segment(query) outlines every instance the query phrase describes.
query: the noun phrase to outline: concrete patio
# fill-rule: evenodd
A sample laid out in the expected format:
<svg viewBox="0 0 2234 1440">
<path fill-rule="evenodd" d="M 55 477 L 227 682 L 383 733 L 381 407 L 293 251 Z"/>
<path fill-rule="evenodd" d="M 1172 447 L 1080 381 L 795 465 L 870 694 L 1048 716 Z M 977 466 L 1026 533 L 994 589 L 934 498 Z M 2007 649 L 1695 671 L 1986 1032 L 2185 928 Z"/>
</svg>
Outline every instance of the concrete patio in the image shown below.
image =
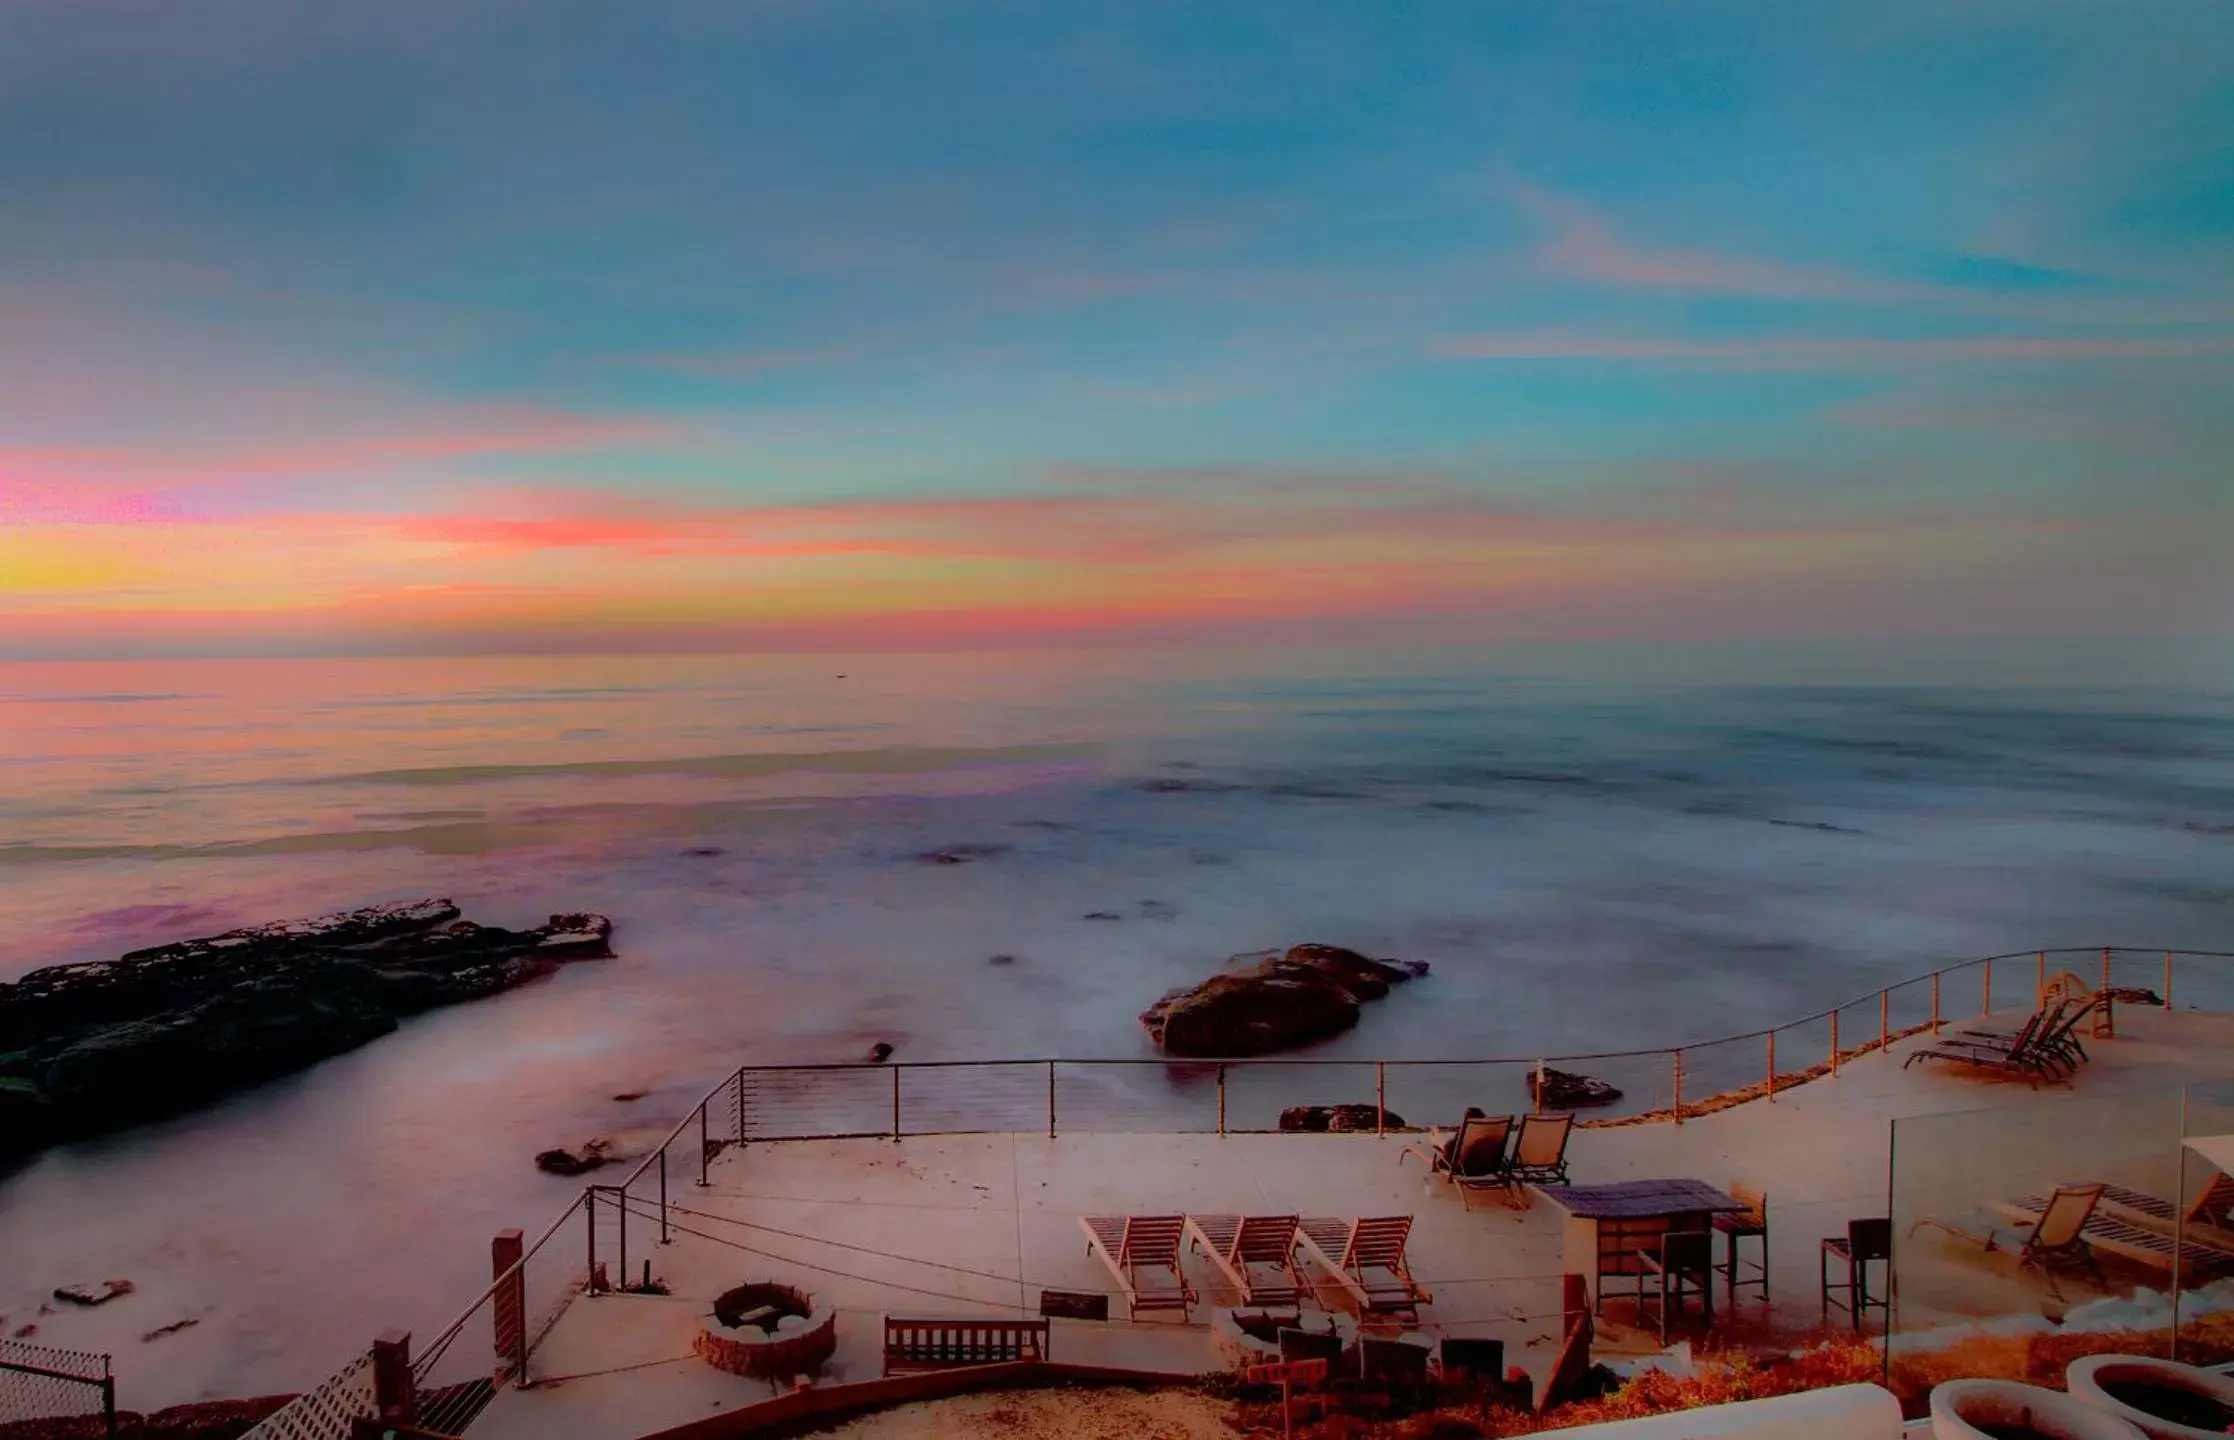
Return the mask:
<svg viewBox="0 0 2234 1440">
<path fill-rule="evenodd" d="M 534 1386 L 502 1390 L 469 1429 L 473 1440 L 639 1435 L 770 1396 L 771 1385 L 718 1372 L 691 1354 L 692 1334 L 716 1293 L 746 1280 L 777 1279 L 802 1286 L 837 1314 L 838 1352 L 816 1382 L 835 1385 L 881 1374 L 881 1316 L 1037 1315 L 1040 1289 L 1113 1292 L 1110 1274 L 1086 1252 L 1079 1215 L 1186 1212 L 1415 1215 L 1410 1264 L 1434 1297 L 1420 1312 L 1419 1337 L 1494 1335 L 1540 1383 L 1557 1350 L 1563 1217 L 1542 1199 L 1523 1210 L 1477 1200 L 1472 1209 L 1400 1152 L 1418 1137 L 1357 1135 L 1000 1135 L 780 1142 L 726 1150 L 710 1166 L 708 1186 L 673 1182 L 670 1244 L 657 1245 L 657 1215 L 631 1219 L 632 1256 L 648 1255 L 669 1296 L 609 1294 L 575 1300 L 533 1356 Z M 2178 1145 L 2120 1124 L 2118 1095 L 2168 1093 L 2189 1082 L 2234 1079 L 2234 1016 L 2125 1008 L 2071 1088 L 2037 1089 L 1899 1061 L 1922 1037 L 1846 1063 L 1838 1075 L 1690 1121 L 1577 1130 L 1568 1151 L 1577 1183 L 1678 1176 L 1765 1189 L 1769 1197 L 1773 1324 L 1807 1329 L 1818 1316 L 1817 1250 L 1851 1218 L 1887 1215 L 1890 1121 L 1989 1109 L 1980 1134 L 2052 1119 L 2057 1142 L 2036 1156 L 2041 1174 L 2010 1173 L 2000 1160 L 1980 1184 L 2014 1193 L 2059 1176 L 2079 1156 L 2159 1187 Z M 1191 1316 L 1126 1321 L 1120 1296 L 1107 1323 L 1055 1321 L 1052 1359 L 1184 1376 L 1221 1367 L 1207 1319 L 1235 1299 L 1204 1257 L 1189 1255 L 1187 1275 L 1203 1297 Z M 1902 1328 L 2038 1305 L 2033 1289 L 1947 1248 L 1947 1283 L 1904 1282 Z M 1647 1348 L 1613 1310 L 1600 1351 Z M 1968 1183 L 1958 1165 L 1943 1180 L 1952 1195 Z M 1761 1302 L 1747 1298 L 1741 1313 L 1760 1324 Z M 1322 1286 L 1320 1304 L 1339 1308 L 1339 1293 Z"/>
</svg>

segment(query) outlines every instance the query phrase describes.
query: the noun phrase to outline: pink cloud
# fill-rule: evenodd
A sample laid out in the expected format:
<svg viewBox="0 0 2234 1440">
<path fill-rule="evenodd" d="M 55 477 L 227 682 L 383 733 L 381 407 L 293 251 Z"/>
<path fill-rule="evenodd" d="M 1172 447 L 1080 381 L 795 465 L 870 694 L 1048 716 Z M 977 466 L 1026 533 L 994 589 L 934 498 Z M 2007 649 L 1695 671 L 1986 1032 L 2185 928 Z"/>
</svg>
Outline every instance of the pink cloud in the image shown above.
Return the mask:
<svg viewBox="0 0 2234 1440">
<path fill-rule="evenodd" d="M 492 406 L 441 416 L 450 423 L 387 433 L 306 437 L 281 442 L 230 446 L 0 446 L 0 522 L 115 523 L 156 518 L 189 518 L 227 511 L 226 498 L 258 483 L 302 477 L 370 476 L 443 462 L 498 456 L 585 452 L 674 438 L 674 427 L 664 422 L 592 417 Z"/>
<path fill-rule="evenodd" d="M 2000 336 L 1895 338 L 1762 336 L 1725 339 L 1591 335 L 1562 330 L 1523 330 L 1454 337 L 1437 345 L 1434 352 L 1447 357 L 1496 361 L 1630 361 L 1642 363 L 1695 364 L 1736 370 L 1801 370 L 1853 368 L 1942 360 L 2052 363 L 2101 359 L 2194 356 L 2234 350 L 2234 339 L 2127 340 L 2089 337 Z"/>
<path fill-rule="evenodd" d="M 1913 298 L 1929 292 L 1832 269 L 1793 265 L 1761 257 L 1641 244 L 1622 237 L 1604 217 L 1573 200 L 1522 183 L 1509 187 L 1514 201 L 1547 229 L 1538 258 L 1553 271 L 1622 287 L 1773 297 L 1851 300 Z"/>
</svg>

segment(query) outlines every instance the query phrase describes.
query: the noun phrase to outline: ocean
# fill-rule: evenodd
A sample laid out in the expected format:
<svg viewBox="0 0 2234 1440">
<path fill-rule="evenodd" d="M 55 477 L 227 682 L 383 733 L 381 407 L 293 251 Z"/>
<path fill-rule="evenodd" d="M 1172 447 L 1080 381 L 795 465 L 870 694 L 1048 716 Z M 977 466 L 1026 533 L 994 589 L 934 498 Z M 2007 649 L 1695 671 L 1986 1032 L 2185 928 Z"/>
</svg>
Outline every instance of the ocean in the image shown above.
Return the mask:
<svg viewBox="0 0 2234 1440">
<path fill-rule="evenodd" d="M 0 1334 L 35 1323 L 39 1342 L 113 1350 L 127 1407 L 301 1388 L 393 1324 L 431 1333 L 485 1283 L 490 1232 L 540 1227 L 580 1186 L 533 1169 L 534 1152 L 624 1128 L 665 1128 L 737 1063 L 854 1060 L 883 1041 L 902 1059 L 1147 1056 L 1137 1011 L 1234 954 L 1319 939 L 1433 966 L 1317 1053 L 1338 1058 L 1523 1056 L 1682 1043 L 1771 1024 L 1963 956 L 2068 944 L 2234 950 L 2234 695 L 2186 687 L 1708 682 L 1669 664 L 1559 665 L 1537 653 L 1106 651 L 963 654 L 0 664 L 0 977 L 240 925 L 441 894 L 479 921 L 521 926 L 566 909 L 610 914 L 618 955 L 487 1001 L 429 1014 L 361 1050 L 184 1118 L 49 1152 L 0 1183 Z M 40 1313 L 56 1283 L 130 1277 L 138 1292 L 95 1312 Z"/>
</svg>

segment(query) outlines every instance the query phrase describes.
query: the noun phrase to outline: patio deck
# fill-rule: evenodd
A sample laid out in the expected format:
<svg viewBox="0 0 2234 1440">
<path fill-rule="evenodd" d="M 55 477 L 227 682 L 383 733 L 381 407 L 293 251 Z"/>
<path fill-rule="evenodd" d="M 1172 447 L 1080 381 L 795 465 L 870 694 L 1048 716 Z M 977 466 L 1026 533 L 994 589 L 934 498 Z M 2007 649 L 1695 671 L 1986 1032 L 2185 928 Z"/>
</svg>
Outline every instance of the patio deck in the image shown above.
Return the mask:
<svg viewBox="0 0 2234 1440">
<path fill-rule="evenodd" d="M 535 1355 L 535 1386 L 502 1391 L 469 1429 L 471 1440 L 640 1435 L 770 1396 L 770 1384 L 720 1373 L 691 1355 L 694 1326 L 719 1291 L 752 1278 L 801 1284 L 837 1313 L 838 1352 L 817 1383 L 866 1380 L 881 1374 L 881 1316 L 1036 1315 L 1040 1288 L 1113 1292 L 1110 1276 L 1085 1250 L 1078 1215 L 1223 1211 L 1345 1216 L 1412 1214 L 1411 1267 L 1434 1296 L 1420 1314 L 1422 1335 L 1496 1335 L 1540 1383 L 1556 1352 L 1562 1247 L 1561 1215 L 1541 1200 L 1523 1211 L 1477 1202 L 1472 1210 L 1399 1153 L 1412 1137 L 1359 1135 L 1002 1135 L 779 1142 L 728 1150 L 711 1165 L 708 1187 L 675 1183 L 672 1244 L 644 1246 L 671 1296 L 605 1295 L 576 1299 Z M 1769 1192 L 1773 1319 L 1812 1325 L 1818 1306 L 1815 1256 L 1822 1236 L 1843 1233 L 1848 1218 L 1888 1214 L 1888 1124 L 1895 1119 L 2004 1106 L 2016 1117 L 2081 1099 L 2234 1078 L 2234 1015 L 2125 1008 L 2072 1089 L 2039 1089 L 1899 1062 L 1924 1036 L 1844 1065 L 1837 1076 L 1690 1121 L 1577 1130 L 1568 1151 L 1578 1183 L 1686 1175 L 1720 1186 L 1743 1182 Z M 1054 1322 L 1053 1359 L 1183 1376 L 1223 1368 L 1207 1319 L 1235 1300 L 1205 1258 L 1189 1254 L 1186 1273 L 1204 1297 L 1188 1323 L 1162 1316 L 1129 1323 L 1116 1296 L 1111 1322 Z M 2029 1290 L 1948 1255 L 1961 1284 L 1903 1286 L 1903 1326 L 1996 1312 L 2002 1284 L 2018 1308 L 2036 1303 Z M 1613 1325 L 1600 1346 L 1622 1348 L 1625 1336 Z M 632 1235 L 653 1236 L 657 1219 L 632 1223 Z M 1322 1286 L 1321 1305 L 1340 1306 L 1339 1295 Z"/>
</svg>

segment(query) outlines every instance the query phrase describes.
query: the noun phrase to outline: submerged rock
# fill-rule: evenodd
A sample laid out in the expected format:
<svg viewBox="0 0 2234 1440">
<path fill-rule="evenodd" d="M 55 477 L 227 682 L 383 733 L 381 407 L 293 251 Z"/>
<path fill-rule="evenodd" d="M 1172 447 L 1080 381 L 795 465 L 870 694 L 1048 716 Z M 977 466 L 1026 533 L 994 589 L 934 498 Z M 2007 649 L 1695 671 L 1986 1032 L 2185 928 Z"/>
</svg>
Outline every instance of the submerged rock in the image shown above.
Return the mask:
<svg viewBox="0 0 2234 1440">
<path fill-rule="evenodd" d="M 306 1066 L 388 1033 L 408 1014 L 501 992 L 545 975 L 568 960 L 610 956 L 611 921 L 594 914 L 553 915 L 541 928 L 513 931 L 466 922 L 448 899 L 430 899 L 244 929 L 127 953 L 117 959 L 46 967 L 0 987 L 0 1162 L 48 1144 L 163 1117 Z"/>
<path fill-rule="evenodd" d="M 1139 1017 L 1153 1042 L 1168 1055 L 1203 1057 L 1244 1057 L 1292 1048 L 1338 1034 L 1356 1024 L 1361 1002 L 1385 996 L 1390 986 L 1426 973 L 1425 965 L 1379 961 L 1336 945 L 1299 944 L 1286 952 L 1234 957 L 1227 970 L 1194 986 L 1170 991 Z"/>
<path fill-rule="evenodd" d="M 1614 1103 L 1622 1098 L 1624 1092 L 1607 1082 L 1573 1072 L 1568 1072 L 1547 1066 L 1543 1068 L 1540 1095 L 1536 1069 L 1526 1073 L 1526 1084 L 1531 1097 L 1541 1110 L 1568 1110 Z"/>
<path fill-rule="evenodd" d="M 882 1063 L 890 1058 L 894 1051 L 894 1046 L 891 1042 L 880 1041 L 872 1045 L 868 1053 L 868 1060 L 872 1063 Z"/>
<path fill-rule="evenodd" d="M 57 1287 L 52 1292 L 54 1299 L 85 1307 L 98 1306 L 134 1292 L 136 1288 L 130 1279 L 114 1278 L 96 1282 L 81 1282 Z"/>
</svg>

